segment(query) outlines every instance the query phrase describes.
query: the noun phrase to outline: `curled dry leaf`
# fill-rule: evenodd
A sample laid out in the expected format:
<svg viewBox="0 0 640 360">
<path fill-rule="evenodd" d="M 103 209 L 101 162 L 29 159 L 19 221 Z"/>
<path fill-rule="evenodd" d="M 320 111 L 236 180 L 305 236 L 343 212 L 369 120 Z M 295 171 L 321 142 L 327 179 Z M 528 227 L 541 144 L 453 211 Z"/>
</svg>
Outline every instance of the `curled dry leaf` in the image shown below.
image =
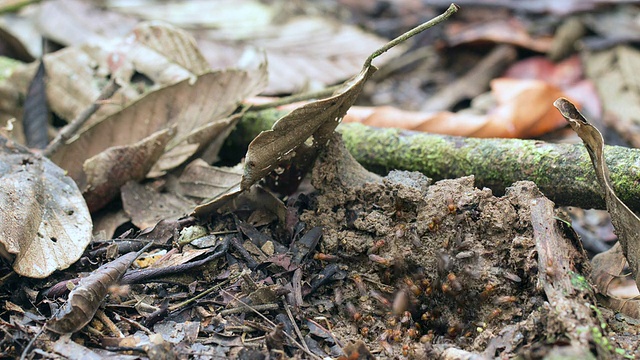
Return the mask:
<svg viewBox="0 0 640 360">
<path fill-rule="evenodd" d="M 26 149 L 5 138 L 0 136 L 0 235 L 0 255 L 13 260 L 13 268 L 19 275 L 36 278 L 43 278 L 58 270 L 66 269 L 81 256 L 91 239 L 92 222 L 87 206 L 77 186 L 71 178 L 65 176 L 64 171 L 47 159 L 33 154 Z"/>
<path fill-rule="evenodd" d="M 153 243 L 148 243 L 144 248 L 137 252 L 130 252 L 109 263 L 103 265 L 88 276 L 80 280 L 78 284 L 70 293 L 66 303 L 54 316 L 46 325 L 48 329 L 61 334 L 76 332 L 90 322 L 98 309 L 100 305 L 107 295 L 109 287 L 117 284 L 120 279 L 135 259 L 144 251 L 150 247 Z"/>
<path fill-rule="evenodd" d="M 155 133 L 136 143 L 126 146 L 118 146 L 109 148 L 85 161 L 83 169 L 89 188 L 84 190 L 84 196 L 90 210 L 93 211 L 101 208 L 118 195 L 120 187 L 130 180 L 142 180 L 163 153 L 166 145 L 175 133 L 172 129 L 165 129 Z"/>
<path fill-rule="evenodd" d="M 183 216 L 192 211 L 197 204 L 205 199 L 217 198 L 237 187 L 241 178 L 241 170 L 234 168 L 224 168 L 211 166 L 201 159 L 196 159 L 190 163 L 176 181 L 168 181 L 166 186 L 162 191 L 133 182 L 128 183 L 122 187 L 122 199 L 125 212 L 130 215 L 134 224 L 141 228 L 152 226 L 160 219 L 176 219 Z"/>
<path fill-rule="evenodd" d="M 101 187 L 109 187 L 102 192 L 112 195 L 117 194 L 119 186 L 129 180 L 141 180 L 141 169 L 148 169 L 159 154 L 158 171 L 165 171 L 179 165 L 194 153 L 203 148 L 220 136 L 224 136 L 235 123 L 238 118 L 226 118 L 245 97 L 259 91 L 265 83 L 266 75 L 263 64 L 259 64 L 255 71 L 229 70 L 207 73 L 199 77 L 195 84 L 191 84 L 189 79 L 150 93 L 134 103 L 91 127 L 78 135 L 74 141 L 66 144 L 57 152 L 52 155 L 52 159 L 68 171 L 86 193 L 90 193 Z M 117 182 L 105 182 L 84 172 L 83 165 L 87 171 L 91 165 L 86 160 L 101 153 L 111 147 L 124 147 L 117 152 L 125 151 L 142 155 L 131 159 L 137 161 L 139 166 L 119 167 L 120 159 L 105 155 L 100 155 L 102 168 L 120 168 Z M 175 136 L 169 139 L 167 134 L 153 133 L 175 127 Z M 96 209 L 109 199 L 98 197 L 100 201 L 92 202 L 92 210 Z M 186 149 L 176 161 L 175 152 L 178 149 Z M 160 155 L 158 149 L 170 149 L 175 151 Z M 163 142 L 168 145 L 160 147 Z"/>
<path fill-rule="evenodd" d="M 262 132 L 249 144 L 245 162 L 245 168 L 240 189 L 245 190 L 268 174 L 282 162 L 292 159 L 299 153 L 306 163 L 312 163 L 315 156 L 308 153 L 316 153 L 326 145 L 335 129 L 342 120 L 348 109 L 352 106 L 367 80 L 376 71 L 376 67 L 371 64 L 372 60 L 403 40 L 399 37 L 375 52 L 367 58 L 360 73 L 344 83 L 331 97 L 306 104 L 296 109 L 276 122 L 270 130 Z M 424 30 L 446 19 L 457 11 L 457 6 L 452 4 L 445 13 L 415 29 L 414 34 Z M 404 38 L 410 37 L 406 34 Z M 305 144 L 309 141 L 310 145 Z"/>
<path fill-rule="evenodd" d="M 640 256 L 640 245 L 638 241 L 640 233 L 640 218 L 627 207 L 615 194 L 611 186 L 609 170 L 604 158 L 604 142 L 602 136 L 598 130 L 588 122 L 568 100 L 562 98 L 555 101 L 555 105 L 583 141 L 589 154 L 599 182 L 605 193 L 605 199 L 619 242 L 609 250 L 595 256 L 592 261 L 593 270 L 591 278 L 600 294 L 599 300 L 604 304 L 613 309 L 635 318 L 640 317 L 640 301 L 636 299 L 621 299 L 611 295 L 609 289 L 612 280 L 621 275 L 625 265 L 625 257 L 629 264 L 637 287 L 640 282 L 639 276 Z"/>
<path fill-rule="evenodd" d="M 118 38 L 67 48 L 45 56 L 44 60 L 48 73 L 47 94 L 51 104 L 51 109 L 62 118 L 70 121 L 91 104 L 98 95 L 108 76 L 115 79 L 122 88 L 115 94 L 110 103 L 96 112 L 88 122 L 87 127 L 118 111 L 145 93 L 187 79 L 193 84 L 198 76 L 210 70 L 208 64 L 199 51 L 192 37 L 186 32 L 167 24 L 151 23 L 142 23 L 135 27 L 128 37 Z M 137 83 L 133 76 L 136 72 L 143 75 L 149 83 Z"/>
<path fill-rule="evenodd" d="M 611 186 L 609 170 L 604 157 L 604 141 L 600 132 L 587 121 L 571 102 L 563 98 L 555 100 L 554 105 L 566 119 L 574 130 L 583 141 L 591 159 L 598 180 L 603 190 L 607 208 L 610 214 L 621 246 L 637 285 L 640 281 L 640 241 L 640 218 L 627 207 L 615 194 Z"/>
</svg>

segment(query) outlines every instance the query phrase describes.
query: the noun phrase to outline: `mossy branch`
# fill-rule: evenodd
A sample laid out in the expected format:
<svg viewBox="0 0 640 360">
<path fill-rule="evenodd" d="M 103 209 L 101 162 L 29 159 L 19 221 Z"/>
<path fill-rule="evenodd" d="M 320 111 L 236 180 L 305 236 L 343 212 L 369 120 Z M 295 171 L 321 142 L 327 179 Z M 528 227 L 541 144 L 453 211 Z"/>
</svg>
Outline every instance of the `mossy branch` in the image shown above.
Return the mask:
<svg viewBox="0 0 640 360">
<path fill-rule="evenodd" d="M 597 182 L 589 157 L 582 144 L 554 144 L 533 140 L 501 139 L 480 139 L 438 135 L 394 129 L 379 129 L 357 124 L 342 124 L 337 129 L 343 136 L 346 146 L 355 158 L 369 170 L 382 174 L 392 169 L 419 171 L 436 180 L 459 177 L 474 174 L 477 187 L 489 187 L 497 194 L 502 194 L 506 187 L 519 180 L 533 180 L 543 193 L 558 205 L 573 206 L 585 208 L 601 208 L 605 206 L 601 189 Z M 640 150 L 607 145 L 605 153 L 614 189 L 620 198 L 634 211 L 640 211 Z M 240 122 L 226 144 L 239 152 L 261 131 L 269 129 L 273 123 L 286 112 L 271 109 L 259 112 L 249 112 Z"/>
</svg>

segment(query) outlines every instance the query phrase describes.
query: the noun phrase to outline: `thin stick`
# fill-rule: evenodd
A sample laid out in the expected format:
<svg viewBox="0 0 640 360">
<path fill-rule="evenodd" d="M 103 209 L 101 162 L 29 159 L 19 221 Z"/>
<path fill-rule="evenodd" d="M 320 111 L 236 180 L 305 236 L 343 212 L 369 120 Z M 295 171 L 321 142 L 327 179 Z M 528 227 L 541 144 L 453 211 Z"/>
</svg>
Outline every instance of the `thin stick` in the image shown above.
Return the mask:
<svg viewBox="0 0 640 360">
<path fill-rule="evenodd" d="M 24 349 L 21 355 L 20 360 L 25 360 L 29 352 L 33 346 L 38 337 L 42 334 L 45 328 L 44 324 L 39 330 L 33 337 Z"/>
<path fill-rule="evenodd" d="M 70 138 L 79 130 L 82 126 L 100 107 L 103 101 L 110 98 L 120 87 L 113 78 L 103 89 L 98 98 L 87 108 L 83 111 L 70 123 L 62 129 L 54 139 L 46 148 L 43 153 L 46 157 L 50 157 Z"/>
<path fill-rule="evenodd" d="M 206 296 L 212 292 L 220 289 L 224 285 L 232 280 L 234 281 L 239 277 L 235 277 L 232 279 L 227 279 L 216 285 L 206 290 L 195 296 L 175 305 L 169 306 L 167 311 L 172 312 L 183 307 L 188 305 Z"/>
<path fill-rule="evenodd" d="M 267 322 L 275 330 L 276 325 L 273 321 L 269 320 L 266 316 L 261 313 L 257 311 L 250 305 L 246 303 L 241 300 L 236 296 L 224 290 L 220 291 L 223 292 L 230 296 L 241 304 L 247 307 L 253 311 L 257 315 Z M 299 348 L 312 358 L 322 360 L 321 357 L 311 352 L 306 350 L 297 340 L 286 332 L 282 333 L 293 342 Z"/>
<path fill-rule="evenodd" d="M 123 334 L 120 330 L 106 314 L 102 310 L 98 310 L 96 313 L 96 317 L 108 328 L 111 333 L 117 337 L 122 338 L 126 337 Z"/>
<path fill-rule="evenodd" d="M 298 326 L 297 325 L 284 296 L 282 296 L 283 304 L 284 307 L 297 335 L 300 339 L 301 343 L 307 351 L 310 351 Z"/>
<path fill-rule="evenodd" d="M 459 6 L 452 3 L 446 11 L 442 14 L 399 36 L 386 44 L 377 50 L 369 56 L 365 62 L 364 66 L 369 67 L 374 59 L 392 48 L 397 45 L 422 32 L 425 30 L 443 22 L 459 10 Z"/>
<path fill-rule="evenodd" d="M 250 311 L 261 311 L 274 310 L 279 308 L 279 305 L 276 303 L 268 303 L 266 304 L 253 305 L 252 307 L 245 306 L 243 305 L 238 307 L 221 310 L 219 313 L 222 316 L 232 314 L 242 313 Z"/>
<path fill-rule="evenodd" d="M 291 96 L 283 97 L 275 101 L 263 104 L 252 105 L 248 111 L 258 111 L 294 103 L 307 100 L 311 100 L 324 98 L 332 95 L 335 91 L 343 86 L 342 84 L 338 84 L 321 90 L 292 95 Z"/>
<path fill-rule="evenodd" d="M 121 317 L 123 321 L 133 325 L 143 331 L 148 335 L 153 335 L 154 333 L 149 329 L 140 323 L 132 319 L 127 318 L 125 317 Z"/>
</svg>

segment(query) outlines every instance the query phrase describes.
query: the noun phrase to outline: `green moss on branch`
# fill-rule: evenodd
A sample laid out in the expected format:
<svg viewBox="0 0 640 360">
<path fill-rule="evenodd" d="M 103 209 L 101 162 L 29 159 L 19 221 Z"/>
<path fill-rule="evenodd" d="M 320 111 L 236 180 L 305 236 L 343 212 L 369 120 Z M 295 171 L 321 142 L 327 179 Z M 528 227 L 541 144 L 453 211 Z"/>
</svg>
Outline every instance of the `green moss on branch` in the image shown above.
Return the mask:
<svg viewBox="0 0 640 360">
<path fill-rule="evenodd" d="M 534 181 L 543 193 L 557 204 L 587 208 L 604 208 L 604 201 L 587 153 L 582 144 L 554 144 L 533 140 L 501 139 L 480 139 L 438 135 L 394 129 L 379 129 L 357 124 L 343 124 L 337 129 L 342 134 L 348 149 L 359 162 L 372 171 L 383 174 L 392 169 L 419 171 L 436 180 L 459 177 L 474 174 L 477 186 L 491 188 L 496 194 L 500 194 L 515 181 L 524 180 Z M 640 211 L 640 150 L 607 145 L 605 152 L 615 190 L 620 198 L 633 210 Z M 261 131 L 268 129 L 284 113 L 275 109 L 251 113 L 243 118 L 229 140 L 238 153 Z"/>
</svg>

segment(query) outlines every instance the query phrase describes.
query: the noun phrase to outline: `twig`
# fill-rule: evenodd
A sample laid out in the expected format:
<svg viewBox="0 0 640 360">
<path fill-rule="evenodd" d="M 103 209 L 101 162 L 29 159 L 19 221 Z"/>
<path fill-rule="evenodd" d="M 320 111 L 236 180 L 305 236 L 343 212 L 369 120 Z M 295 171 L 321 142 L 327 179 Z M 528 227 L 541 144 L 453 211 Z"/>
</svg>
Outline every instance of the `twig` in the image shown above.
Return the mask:
<svg viewBox="0 0 640 360">
<path fill-rule="evenodd" d="M 491 80 L 501 73 L 509 62 L 516 58 L 516 50 L 514 46 L 508 45 L 499 45 L 486 56 L 463 76 L 449 84 L 429 98 L 421 107 L 421 111 L 431 111 L 448 110 L 461 100 L 474 98 L 482 93 L 489 88 L 489 84 Z"/>
<path fill-rule="evenodd" d="M 124 321 L 134 326 L 143 331 L 148 335 L 152 335 L 154 334 L 153 331 L 152 331 L 140 323 L 132 319 L 127 318 L 125 317 L 121 317 L 123 321 Z"/>
<path fill-rule="evenodd" d="M 38 337 L 42 334 L 45 328 L 44 324 L 39 330 L 33 337 L 29 342 L 25 348 L 24 348 L 20 358 L 20 360 L 25 360 L 30 350 L 33 346 Z"/>
<path fill-rule="evenodd" d="M 325 98 L 332 95 L 334 91 L 342 87 L 342 84 L 336 85 L 317 91 L 297 94 L 281 98 L 272 102 L 267 103 L 263 104 L 253 105 L 250 107 L 250 111 L 258 111 L 290 104 L 302 101 Z"/>
<path fill-rule="evenodd" d="M 298 337 L 299 337 L 302 344 L 307 351 L 310 351 L 307 344 L 302 335 L 299 328 L 296 323 L 296 321 L 293 316 L 288 305 L 284 296 L 282 296 L 283 305 Z"/>
<path fill-rule="evenodd" d="M 122 338 L 124 337 L 124 335 L 120 330 L 106 314 L 102 310 L 98 310 L 97 314 L 96 312 L 96 317 L 105 324 L 105 325 L 111 332 L 111 333 L 117 337 Z"/>
<path fill-rule="evenodd" d="M 246 303 L 241 300 L 236 296 L 224 290 L 221 291 L 225 293 L 230 296 L 236 301 L 252 310 L 253 312 L 267 322 L 275 330 L 276 325 L 273 321 L 269 320 L 266 316 L 261 313 L 257 311 L 250 305 Z M 311 352 L 306 350 L 298 341 L 286 332 L 283 332 L 285 336 L 291 340 L 291 341 L 308 355 L 312 358 L 319 360 L 323 360 L 321 357 Z"/>
<path fill-rule="evenodd" d="M 208 289 L 197 295 L 178 304 L 169 307 L 167 310 L 171 312 L 188 305 L 192 303 L 201 298 L 206 296 L 212 292 L 220 289 L 222 285 L 224 285 L 232 280 L 234 281 L 239 277 L 235 277 L 232 279 L 228 279 Z"/>
<path fill-rule="evenodd" d="M 70 123 L 62 129 L 54 139 L 46 148 L 42 153 L 47 157 L 51 157 L 67 140 L 73 136 L 100 107 L 102 105 L 102 101 L 111 97 L 120 87 L 113 78 L 103 89 L 98 98 L 87 108 L 83 111 Z"/>
<path fill-rule="evenodd" d="M 251 307 L 247 305 L 243 305 L 238 307 L 226 309 L 219 312 L 220 315 L 225 315 L 241 313 L 246 312 L 251 310 L 255 311 L 274 310 L 279 308 L 279 305 L 276 303 L 269 303 L 265 304 L 255 305 Z"/>
<path fill-rule="evenodd" d="M 370 55 L 365 62 L 364 67 L 369 67 L 374 59 L 397 45 L 422 32 L 436 25 L 441 23 L 447 19 L 459 10 L 459 6 L 452 3 L 446 11 L 442 14 L 432 19 L 409 31 L 397 37 L 380 48 Z"/>
</svg>

